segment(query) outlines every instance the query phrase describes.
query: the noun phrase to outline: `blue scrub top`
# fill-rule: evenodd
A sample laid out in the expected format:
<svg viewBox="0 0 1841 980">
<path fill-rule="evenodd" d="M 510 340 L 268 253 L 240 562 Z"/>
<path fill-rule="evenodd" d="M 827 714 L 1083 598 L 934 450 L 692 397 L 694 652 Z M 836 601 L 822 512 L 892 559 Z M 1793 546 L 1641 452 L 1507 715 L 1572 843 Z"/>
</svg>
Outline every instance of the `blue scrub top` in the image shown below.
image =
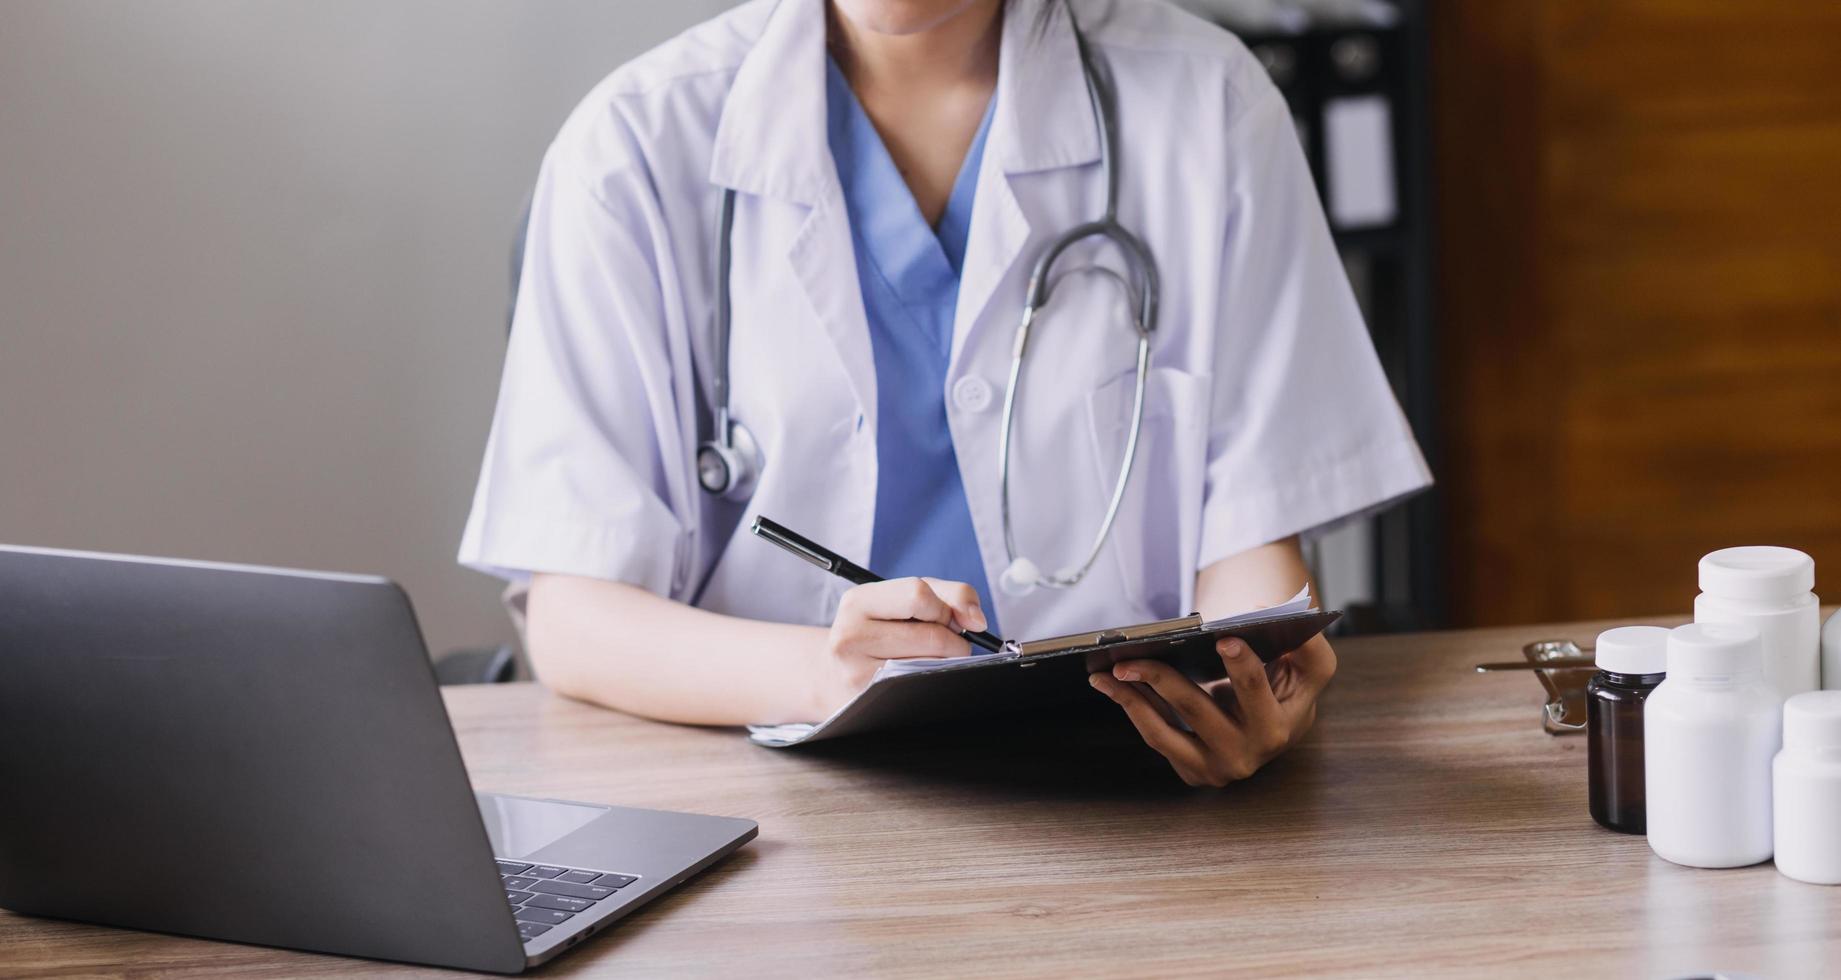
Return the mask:
<svg viewBox="0 0 1841 980">
<path fill-rule="evenodd" d="M 992 114 L 989 106 L 958 174 L 937 229 L 929 227 L 879 135 L 835 61 L 827 61 L 828 139 L 847 207 L 861 289 L 872 342 L 878 393 L 877 447 L 879 474 L 869 568 L 886 577 L 926 576 L 966 582 L 977 590 L 992 633 L 999 629 L 946 417 L 946 382 L 959 284 L 981 158 Z"/>
</svg>

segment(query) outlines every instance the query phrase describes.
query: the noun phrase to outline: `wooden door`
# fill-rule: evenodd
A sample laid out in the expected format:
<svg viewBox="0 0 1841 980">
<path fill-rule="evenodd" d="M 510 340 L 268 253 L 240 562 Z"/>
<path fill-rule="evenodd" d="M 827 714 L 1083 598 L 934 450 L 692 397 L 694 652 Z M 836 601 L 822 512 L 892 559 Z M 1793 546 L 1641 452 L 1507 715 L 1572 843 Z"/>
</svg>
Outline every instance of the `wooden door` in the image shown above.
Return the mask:
<svg viewBox="0 0 1841 980">
<path fill-rule="evenodd" d="M 1841 4 L 1813 0 L 1444 0 L 1433 7 L 1435 186 L 1438 216 L 1441 404 L 1451 617 L 1457 626 L 1686 611 L 1695 592 L 1695 561 L 1707 550 L 1737 544 L 1788 544 L 1813 554 L 1826 601 L 1841 599 Z"/>
</svg>

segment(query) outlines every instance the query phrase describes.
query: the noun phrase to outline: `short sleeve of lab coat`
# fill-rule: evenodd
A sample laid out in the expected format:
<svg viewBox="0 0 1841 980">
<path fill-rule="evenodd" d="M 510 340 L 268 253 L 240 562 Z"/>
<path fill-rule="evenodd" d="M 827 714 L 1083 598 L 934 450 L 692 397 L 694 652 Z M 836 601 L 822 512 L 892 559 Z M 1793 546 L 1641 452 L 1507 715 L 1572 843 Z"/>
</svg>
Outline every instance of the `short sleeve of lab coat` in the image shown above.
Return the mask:
<svg viewBox="0 0 1841 980">
<path fill-rule="evenodd" d="M 554 146 L 545 162 L 534 194 L 521 279 L 497 406 L 458 559 L 467 566 L 518 582 L 534 572 L 562 573 L 630 583 L 665 596 L 676 593 L 687 524 L 673 508 L 670 462 L 689 459 L 673 377 L 656 249 L 644 242 L 648 227 L 644 181 L 634 180 L 632 193 L 621 193 L 618 176 L 593 182 L 574 172 Z"/>
<path fill-rule="evenodd" d="M 1255 546 L 1324 528 L 1378 509 L 1431 484 L 1430 474 L 1379 363 L 1332 239 L 1286 104 L 1262 75 L 1247 77 L 1248 106 L 1230 123 L 1233 151 L 1214 376 L 1198 569 Z"/>
</svg>

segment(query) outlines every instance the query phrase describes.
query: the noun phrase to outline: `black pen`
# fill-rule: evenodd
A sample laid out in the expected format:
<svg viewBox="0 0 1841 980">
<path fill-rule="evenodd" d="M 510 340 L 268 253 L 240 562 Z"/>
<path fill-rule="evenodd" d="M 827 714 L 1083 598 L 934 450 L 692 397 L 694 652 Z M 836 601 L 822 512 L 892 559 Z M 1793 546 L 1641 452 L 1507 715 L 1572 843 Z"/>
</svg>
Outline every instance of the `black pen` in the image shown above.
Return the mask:
<svg viewBox="0 0 1841 980">
<path fill-rule="evenodd" d="M 750 528 L 752 533 L 837 576 L 858 585 L 884 581 L 882 577 L 858 565 L 763 516 L 756 516 Z M 1002 652 L 1004 641 L 987 631 L 958 630 L 958 634 L 972 643 L 992 653 Z"/>
</svg>

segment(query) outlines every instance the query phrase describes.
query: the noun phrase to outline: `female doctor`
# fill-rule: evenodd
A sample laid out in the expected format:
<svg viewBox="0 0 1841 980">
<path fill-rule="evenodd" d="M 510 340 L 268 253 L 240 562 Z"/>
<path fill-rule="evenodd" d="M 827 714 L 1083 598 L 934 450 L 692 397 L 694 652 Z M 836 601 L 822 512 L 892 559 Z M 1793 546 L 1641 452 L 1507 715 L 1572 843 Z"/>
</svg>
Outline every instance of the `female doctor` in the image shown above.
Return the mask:
<svg viewBox="0 0 1841 980">
<path fill-rule="evenodd" d="M 884 659 L 966 655 L 957 627 L 1031 638 L 1200 612 L 1211 617 L 1286 600 L 1308 581 L 1298 537 L 1426 486 L 1429 474 L 1382 374 L 1333 247 L 1285 104 L 1245 48 L 1227 33 L 1159 2 L 1068 0 L 755 0 L 696 28 L 615 71 L 571 115 L 546 155 L 538 180 L 502 388 L 460 560 L 525 586 L 527 646 L 537 673 L 558 692 L 650 717 L 705 725 L 820 720 L 861 690 Z M 1128 662 L 1092 679 L 1188 783 L 1217 785 L 1248 775 L 1307 731 L 1336 657 L 1321 636 L 1266 667 L 1234 641 L 1220 647 L 1229 680 L 1205 690 L 1159 662 Z M 853 588 L 747 534 L 753 515 L 767 515 L 890 579 Z M 1020 363 L 1012 373 L 1032 273 L 1049 251 Z M 1063 237 L 1114 214 L 1101 233 Z"/>
</svg>

